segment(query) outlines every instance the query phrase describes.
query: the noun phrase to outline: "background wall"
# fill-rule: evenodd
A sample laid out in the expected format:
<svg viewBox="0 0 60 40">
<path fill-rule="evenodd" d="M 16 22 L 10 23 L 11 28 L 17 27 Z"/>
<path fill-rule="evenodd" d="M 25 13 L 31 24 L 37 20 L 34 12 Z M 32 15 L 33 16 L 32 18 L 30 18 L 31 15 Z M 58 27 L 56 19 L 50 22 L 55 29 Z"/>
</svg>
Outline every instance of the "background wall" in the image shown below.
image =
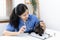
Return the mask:
<svg viewBox="0 0 60 40">
<path fill-rule="evenodd" d="M 0 0 L 0 17 L 6 16 L 6 10 L 5 12 L 6 8 L 6 1 L 4 0 Z"/>
<path fill-rule="evenodd" d="M 13 6 L 14 7 L 18 6 L 17 5 L 17 4 L 22 3 L 24 3 L 24 0 L 12 0 Z"/>
<path fill-rule="evenodd" d="M 39 1 L 40 3 L 40 11 L 41 19 L 44 20 L 45 23 L 48 28 L 60 31 L 60 0 L 41 0 Z"/>
</svg>

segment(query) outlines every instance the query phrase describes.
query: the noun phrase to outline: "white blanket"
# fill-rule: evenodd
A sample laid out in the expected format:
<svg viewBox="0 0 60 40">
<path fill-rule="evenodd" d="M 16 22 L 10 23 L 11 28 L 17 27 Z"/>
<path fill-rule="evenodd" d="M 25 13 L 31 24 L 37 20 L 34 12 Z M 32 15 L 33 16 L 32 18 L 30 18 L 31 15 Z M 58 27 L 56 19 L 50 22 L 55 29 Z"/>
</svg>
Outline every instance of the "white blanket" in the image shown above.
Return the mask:
<svg viewBox="0 0 60 40">
<path fill-rule="evenodd" d="M 42 35 L 44 36 L 39 36 L 38 34 L 32 33 L 31 34 L 25 33 L 21 34 L 17 36 L 0 36 L 0 40 L 60 40 L 60 32 L 59 31 L 55 31 L 51 29 L 46 29 L 45 34 Z"/>
</svg>

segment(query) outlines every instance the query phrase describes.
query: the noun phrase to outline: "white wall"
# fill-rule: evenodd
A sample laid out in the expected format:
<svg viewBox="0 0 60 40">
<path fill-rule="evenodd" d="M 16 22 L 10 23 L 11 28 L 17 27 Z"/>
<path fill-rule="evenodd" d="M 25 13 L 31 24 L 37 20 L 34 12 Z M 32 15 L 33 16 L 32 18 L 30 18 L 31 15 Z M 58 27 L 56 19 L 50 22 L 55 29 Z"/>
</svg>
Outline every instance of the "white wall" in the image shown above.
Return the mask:
<svg viewBox="0 0 60 40">
<path fill-rule="evenodd" d="M 6 1 L 4 0 L 0 0 L 0 17 L 6 16 Z"/>
<path fill-rule="evenodd" d="M 41 19 L 45 21 L 43 22 L 45 22 L 47 27 L 52 29 L 59 30 L 60 32 L 60 0 L 40 0 L 40 11 Z"/>
<path fill-rule="evenodd" d="M 24 0 L 12 0 L 13 4 L 13 7 L 15 7 L 20 3 L 24 3 Z"/>
<path fill-rule="evenodd" d="M 0 21 L 5 20 L 10 18 L 7 16 L 5 15 L 7 15 L 6 10 L 6 0 L 0 0 Z M 22 3 L 24 3 L 24 0 L 12 0 L 12 7 L 14 8 L 17 4 Z"/>
<path fill-rule="evenodd" d="M 0 0 L 0 21 L 4 20 L 9 19 L 6 15 L 6 0 Z"/>
</svg>

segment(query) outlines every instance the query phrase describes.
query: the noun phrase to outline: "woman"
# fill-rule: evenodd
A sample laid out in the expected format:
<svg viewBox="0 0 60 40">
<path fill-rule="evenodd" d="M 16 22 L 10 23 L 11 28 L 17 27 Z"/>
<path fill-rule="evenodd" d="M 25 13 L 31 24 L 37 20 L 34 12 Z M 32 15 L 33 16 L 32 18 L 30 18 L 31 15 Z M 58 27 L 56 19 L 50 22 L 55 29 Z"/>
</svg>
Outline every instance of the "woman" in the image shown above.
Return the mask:
<svg viewBox="0 0 60 40">
<path fill-rule="evenodd" d="M 10 21 L 6 28 L 6 30 L 4 30 L 4 35 L 9 36 L 19 35 L 20 34 L 26 32 L 26 33 L 29 32 L 29 31 L 34 29 L 34 27 L 39 21 L 37 17 L 33 15 L 29 14 L 29 12 L 27 11 L 29 11 L 26 5 L 22 4 L 17 5 L 15 8 L 14 8 L 10 17 Z"/>
</svg>

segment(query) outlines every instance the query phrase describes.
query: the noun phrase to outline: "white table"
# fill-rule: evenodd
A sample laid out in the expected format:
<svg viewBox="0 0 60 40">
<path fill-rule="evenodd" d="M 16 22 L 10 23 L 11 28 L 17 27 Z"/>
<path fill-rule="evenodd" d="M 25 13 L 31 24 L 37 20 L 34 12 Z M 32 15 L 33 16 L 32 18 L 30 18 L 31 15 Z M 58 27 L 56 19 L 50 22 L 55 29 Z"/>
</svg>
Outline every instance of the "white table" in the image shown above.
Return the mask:
<svg viewBox="0 0 60 40">
<path fill-rule="evenodd" d="M 0 36 L 0 40 L 41 40 L 41 39 L 34 37 L 33 37 L 29 35 L 24 33 L 25 34 L 23 34 L 19 36 Z M 45 40 L 60 40 L 60 32 L 59 31 L 55 31 L 50 29 L 46 29 L 46 33 L 51 34 L 53 36 Z M 33 32 L 32 34 L 34 35 Z"/>
</svg>

